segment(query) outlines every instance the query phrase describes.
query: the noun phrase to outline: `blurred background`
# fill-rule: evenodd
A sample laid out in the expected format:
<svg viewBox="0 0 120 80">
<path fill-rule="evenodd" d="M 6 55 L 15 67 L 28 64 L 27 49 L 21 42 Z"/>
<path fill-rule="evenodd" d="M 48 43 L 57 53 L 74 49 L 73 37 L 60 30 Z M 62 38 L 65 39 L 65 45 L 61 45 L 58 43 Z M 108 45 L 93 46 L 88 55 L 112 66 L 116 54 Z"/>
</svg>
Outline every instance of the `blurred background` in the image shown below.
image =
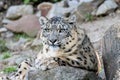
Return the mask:
<svg viewBox="0 0 120 80">
<path fill-rule="evenodd" d="M 67 18 L 70 16 L 74 15 L 78 18 L 77 19 L 76 23 L 78 28 L 86 29 L 85 30 L 86 32 L 90 38 L 97 52 L 98 52 L 101 58 L 102 53 L 101 48 L 101 42 L 105 32 L 113 25 L 119 23 L 120 19 L 120 0 L 0 0 L 0 76 L 4 75 L 8 75 L 10 73 L 15 71 L 16 69 L 16 65 L 20 64 L 20 62 L 27 58 L 31 58 L 35 57 L 40 50 L 42 46 L 41 41 L 40 39 L 36 39 L 38 33 L 40 33 L 40 25 L 38 20 L 40 16 L 43 16 L 48 18 L 48 19 L 54 16 L 59 16 Z M 102 77 L 102 79 L 105 79 L 104 70 L 102 67 L 100 77 Z"/>
</svg>

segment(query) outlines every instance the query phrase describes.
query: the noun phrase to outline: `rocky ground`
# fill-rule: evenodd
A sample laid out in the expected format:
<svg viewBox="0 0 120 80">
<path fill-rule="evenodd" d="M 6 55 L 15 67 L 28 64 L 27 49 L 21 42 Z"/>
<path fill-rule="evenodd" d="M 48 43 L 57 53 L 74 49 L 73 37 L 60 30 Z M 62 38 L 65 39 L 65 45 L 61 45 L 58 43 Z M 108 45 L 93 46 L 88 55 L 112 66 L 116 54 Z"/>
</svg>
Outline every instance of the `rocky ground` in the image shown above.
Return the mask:
<svg viewBox="0 0 120 80">
<path fill-rule="evenodd" d="M 96 51 L 98 51 L 100 56 L 102 55 L 101 48 L 101 41 L 104 35 L 105 31 L 109 28 L 114 24 L 118 23 L 120 20 L 120 11 L 119 7 L 120 7 L 119 3 L 120 1 L 118 0 L 110 0 L 106 1 L 102 0 L 95 0 L 92 2 L 83 3 L 82 0 L 79 3 L 74 1 L 72 2 L 68 0 L 68 3 L 67 0 L 64 2 L 62 1 L 58 3 L 41 3 L 36 7 L 35 7 L 31 5 L 23 5 L 25 4 L 19 5 L 19 1 L 15 6 L 11 5 L 9 5 L 9 7 L 4 6 L 1 0 L 0 3 L 0 76 L 5 75 L 12 71 L 10 68 L 8 69 L 5 68 L 11 67 L 12 68 L 17 66 L 20 62 L 27 58 L 30 58 L 35 57 L 35 56 L 40 50 L 42 46 L 41 41 L 36 39 L 35 38 L 40 30 L 40 25 L 38 20 L 40 15 L 50 18 L 55 15 L 58 16 L 62 16 L 66 17 L 70 15 L 74 15 L 78 16 L 77 19 L 77 25 L 79 25 L 79 27 L 85 29 L 86 33 L 87 33 L 91 40 L 94 45 Z M 102 68 L 99 75 L 102 79 L 105 79 L 104 70 L 103 68 Z M 96 6 L 99 4 L 102 3 L 100 7 Z M 53 72 L 51 73 L 54 73 L 54 69 Z"/>
</svg>

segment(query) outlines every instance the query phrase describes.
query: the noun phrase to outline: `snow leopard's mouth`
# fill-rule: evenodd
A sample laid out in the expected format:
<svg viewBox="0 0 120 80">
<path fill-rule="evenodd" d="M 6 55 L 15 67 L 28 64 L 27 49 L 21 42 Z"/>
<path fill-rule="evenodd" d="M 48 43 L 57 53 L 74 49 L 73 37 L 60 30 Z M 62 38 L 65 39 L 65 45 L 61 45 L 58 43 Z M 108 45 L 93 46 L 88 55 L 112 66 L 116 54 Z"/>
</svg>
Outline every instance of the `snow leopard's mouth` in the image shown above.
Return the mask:
<svg viewBox="0 0 120 80">
<path fill-rule="evenodd" d="M 58 44 L 51 44 L 48 46 L 55 47 L 60 47 L 60 45 Z"/>
</svg>

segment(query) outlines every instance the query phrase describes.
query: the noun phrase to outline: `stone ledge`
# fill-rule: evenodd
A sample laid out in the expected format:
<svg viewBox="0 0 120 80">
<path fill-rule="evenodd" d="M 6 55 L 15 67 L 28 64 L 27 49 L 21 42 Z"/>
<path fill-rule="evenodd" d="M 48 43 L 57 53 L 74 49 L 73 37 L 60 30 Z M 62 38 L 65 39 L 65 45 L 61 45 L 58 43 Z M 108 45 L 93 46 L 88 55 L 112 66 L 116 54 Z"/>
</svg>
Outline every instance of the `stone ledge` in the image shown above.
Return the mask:
<svg viewBox="0 0 120 80">
<path fill-rule="evenodd" d="M 35 70 L 37 71 L 31 71 L 28 73 L 29 77 L 28 75 L 28 80 L 103 80 L 95 74 L 95 73 L 84 70 L 77 68 L 70 67 L 66 67 L 60 66 L 62 67 L 57 67 L 53 69 L 45 71 Z"/>
</svg>

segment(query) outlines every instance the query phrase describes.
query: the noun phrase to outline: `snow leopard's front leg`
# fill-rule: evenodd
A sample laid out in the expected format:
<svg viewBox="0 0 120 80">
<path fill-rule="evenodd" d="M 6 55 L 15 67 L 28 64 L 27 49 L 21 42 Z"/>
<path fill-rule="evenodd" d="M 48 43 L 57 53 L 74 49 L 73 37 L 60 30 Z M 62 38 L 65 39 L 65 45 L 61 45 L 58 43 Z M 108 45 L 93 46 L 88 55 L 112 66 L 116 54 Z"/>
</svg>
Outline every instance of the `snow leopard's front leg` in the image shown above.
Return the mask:
<svg viewBox="0 0 120 80">
<path fill-rule="evenodd" d="M 18 69 L 14 76 L 10 77 L 13 78 L 14 78 L 18 80 L 25 80 L 26 76 L 28 72 L 32 66 L 31 64 L 33 64 L 30 62 L 33 62 L 29 59 L 27 59 L 23 61 L 18 67 Z"/>
<path fill-rule="evenodd" d="M 45 70 L 53 68 L 59 66 L 59 64 L 55 61 L 53 57 L 49 57 L 42 53 L 44 52 L 41 50 L 40 53 L 39 52 L 35 60 L 35 65 L 34 63 L 35 67 L 36 68 L 41 70 Z"/>
<path fill-rule="evenodd" d="M 16 72 L 12 74 L 11 72 L 10 76 L 5 77 L 1 77 L 0 80 L 26 80 L 26 76 L 28 72 L 32 66 L 31 63 L 32 61 L 29 59 L 27 59 L 25 60 L 20 63 Z"/>
<path fill-rule="evenodd" d="M 50 58 L 46 58 L 40 59 L 36 59 L 35 65 L 37 69 L 44 70 L 48 70 L 56 67 L 60 65 L 55 61 L 53 57 Z"/>
</svg>

